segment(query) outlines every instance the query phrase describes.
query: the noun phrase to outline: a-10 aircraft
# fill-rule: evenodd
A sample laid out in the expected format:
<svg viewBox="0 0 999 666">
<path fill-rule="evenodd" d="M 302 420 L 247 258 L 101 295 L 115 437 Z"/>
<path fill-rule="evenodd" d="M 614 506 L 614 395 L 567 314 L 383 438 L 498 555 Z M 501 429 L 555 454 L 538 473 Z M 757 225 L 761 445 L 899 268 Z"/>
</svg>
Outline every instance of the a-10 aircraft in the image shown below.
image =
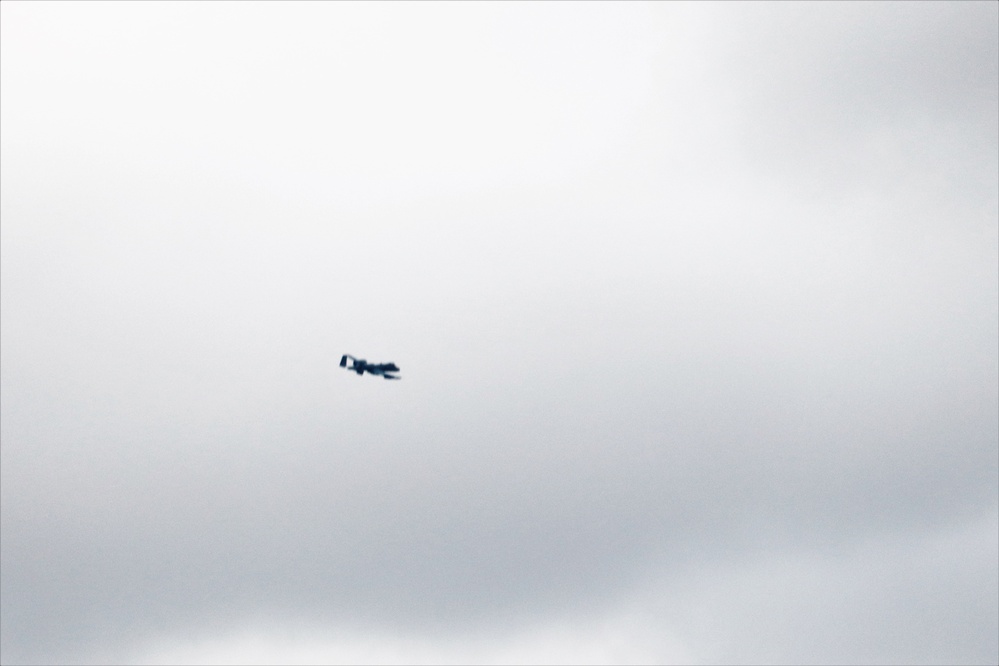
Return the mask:
<svg viewBox="0 0 999 666">
<path fill-rule="evenodd" d="M 366 372 L 375 375 L 379 375 L 387 379 L 400 379 L 400 377 L 389 374 L 391 372 L 397 372 L 401 369 L 393 363 L 372 364 L 363 359 L 358 359 L 350 355 L 342 355 L 342 357 L 339 365 L 357 373 L 358 375 L 362 375 Z M 352 365 L 347 367 L 348 358 L 352 361 Z"/>
</svg>

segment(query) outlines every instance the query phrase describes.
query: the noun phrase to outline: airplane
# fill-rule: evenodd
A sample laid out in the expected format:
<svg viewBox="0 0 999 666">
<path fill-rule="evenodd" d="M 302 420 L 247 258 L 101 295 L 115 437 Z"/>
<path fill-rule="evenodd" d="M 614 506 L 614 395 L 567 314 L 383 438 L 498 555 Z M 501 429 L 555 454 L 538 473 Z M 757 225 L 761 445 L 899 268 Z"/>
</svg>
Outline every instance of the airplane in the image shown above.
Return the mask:
<svg viewBox="0 0 999 666">
<path fill-rule="evenodd" d="M 383 376 L 386 379 L 396 380 L 402 378 L 388 373 L 393 372 L 397 372 L 401 369 L 393 363 L 372 364 L 363 359 L 358 359 L 350 355 L 344 354 L 341 359 L 339 367 L 346 367 L 349 371 L 353 371 L 360 375 L 367 371 L 370 374 Z M 347 359 L 351 359 L 353 363 L 351 367 L 347 367 Z"/>
</svg>

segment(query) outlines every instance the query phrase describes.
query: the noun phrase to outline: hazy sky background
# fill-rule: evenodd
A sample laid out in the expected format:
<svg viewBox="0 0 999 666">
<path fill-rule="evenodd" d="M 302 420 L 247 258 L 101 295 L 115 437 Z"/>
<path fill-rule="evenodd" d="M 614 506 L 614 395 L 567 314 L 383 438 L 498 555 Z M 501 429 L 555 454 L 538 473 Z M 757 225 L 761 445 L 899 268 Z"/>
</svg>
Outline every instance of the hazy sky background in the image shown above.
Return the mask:
<svg viewBox="0 0 999 666">
<path fill-rule="evenodd" d="M 999 3 L 107 3 L 2 3 L 1 421 L 2 663 L 650 662 L 655 663 L 995 663 L 999 658 Z M 402 382 L 355 376 L 336 367 L 341 353 L 400 364 Z"/>
</svg>

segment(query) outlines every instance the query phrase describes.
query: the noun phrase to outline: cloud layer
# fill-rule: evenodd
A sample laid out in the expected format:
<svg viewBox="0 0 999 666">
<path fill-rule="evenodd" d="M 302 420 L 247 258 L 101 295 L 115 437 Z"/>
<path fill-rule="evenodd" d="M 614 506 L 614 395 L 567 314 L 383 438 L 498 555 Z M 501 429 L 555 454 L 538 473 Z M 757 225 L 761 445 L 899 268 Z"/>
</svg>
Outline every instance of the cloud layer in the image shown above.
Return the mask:
<svg viewBox="0 0 999 666">
<path fill-rule="evenodd" d="M 4 663 L 652 662 L 705 663 L 992 663 L 999 654 L 997 335 L 999 328 L 996 4 L 886 5 L 300 5 L 3 5 L 2 387 L 2 646 Z M 335 366 L 342 352 L 401 365 L 401 383 L 348 375 Z"/>
</svg>

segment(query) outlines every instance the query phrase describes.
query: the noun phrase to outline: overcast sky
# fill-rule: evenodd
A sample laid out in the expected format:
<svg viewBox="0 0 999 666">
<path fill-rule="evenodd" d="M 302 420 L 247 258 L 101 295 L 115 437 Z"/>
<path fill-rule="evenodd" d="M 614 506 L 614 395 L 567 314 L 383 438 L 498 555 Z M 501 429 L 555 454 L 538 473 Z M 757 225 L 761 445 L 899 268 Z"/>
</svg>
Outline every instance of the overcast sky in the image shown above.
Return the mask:
<svg viewBox="0 0 999 666">
<path fill-rule="evenodd" d="M 2 2 L 1 392 L 2 663 L 897 663 L 996 664 L 999 650 L 999 3 L 110 3 Z M 401 366 L 398 383 L 342 371 L 342 353 Z"/>
</svg>

